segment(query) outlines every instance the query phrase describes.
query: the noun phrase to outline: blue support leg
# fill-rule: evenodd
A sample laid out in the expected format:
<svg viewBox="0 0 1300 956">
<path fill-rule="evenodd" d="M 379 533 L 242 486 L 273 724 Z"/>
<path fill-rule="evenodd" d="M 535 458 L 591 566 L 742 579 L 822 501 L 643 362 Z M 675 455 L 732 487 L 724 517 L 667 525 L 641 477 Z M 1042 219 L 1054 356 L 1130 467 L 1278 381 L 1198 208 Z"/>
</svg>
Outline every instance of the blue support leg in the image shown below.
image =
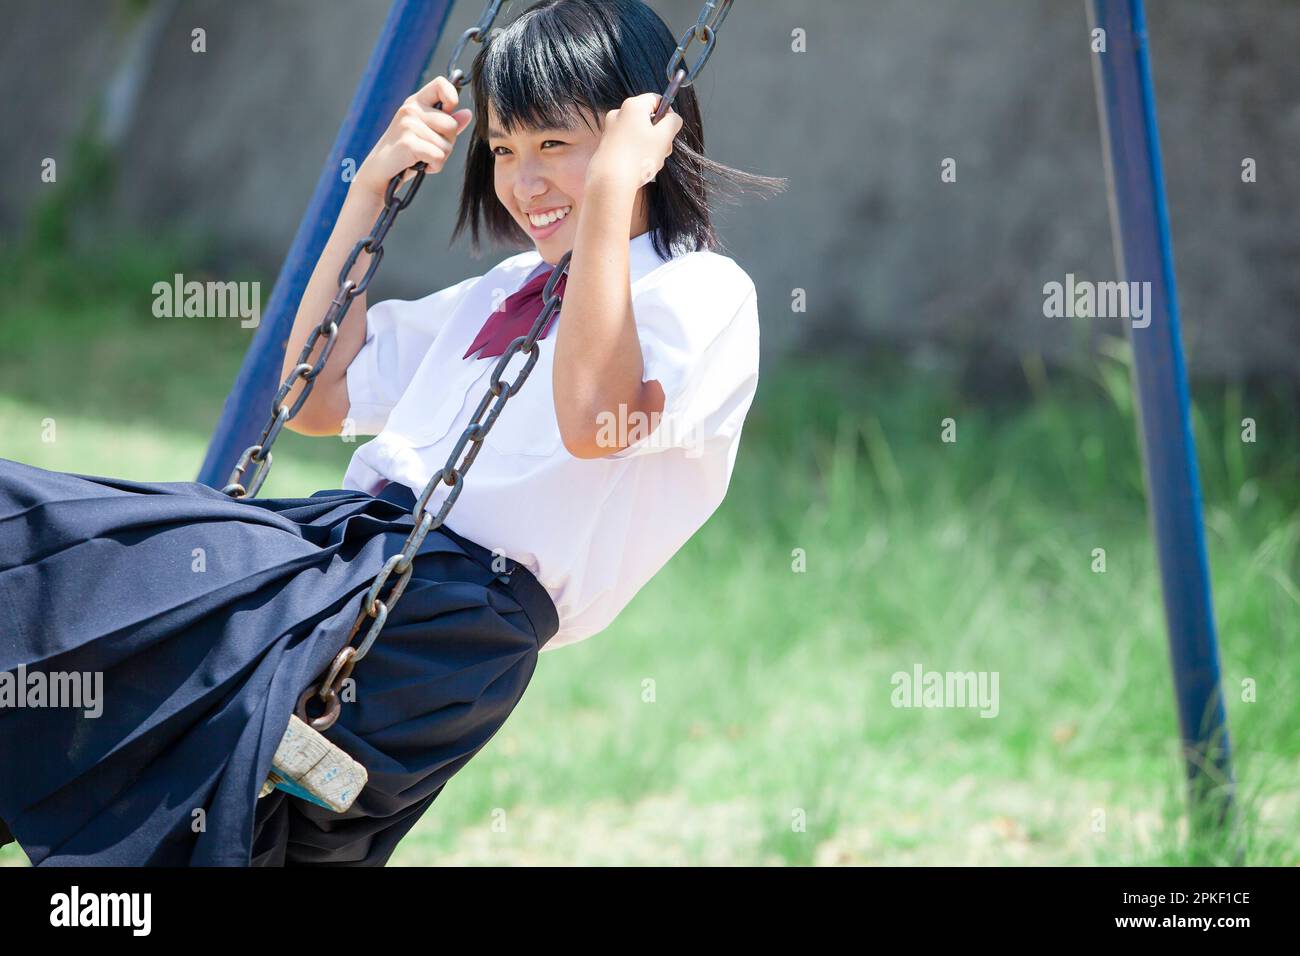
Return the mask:
<svg viewBox="0 0 1300 956">
<path fill-rule="evenodd" d="M 439 41 L 453 0 L 395 0 L 334 144 L 317 181 L 315 190 L 274 286 L 271 296 L 223 409 L 197 480 L 214 488 L 222 488 L 241 453 L 256 441 L 271 415 L 271 400 L 282 382 L 281 369 L 292 324 L 305 287 L 334 226 L 349 187 L 342 177 L 344 158 L 352 158 L 358 166 L 386 128 L 399 105 L 418 85 Z"/>
<path fill-rule="evenodd" d="M 1232 832 L 1234 787 L 1202 518 L 1200 486 L 1189 412 L 1189 395 L 1182 351 L 1171 243 L 1142 0 L 1089 0 L 1091 26 L 1104 31 L 1105 51 L 1093 54 L 1117 261 L 1122 279 L 1151 284 L 1146 321 L 1130 323 L 1148 499 L 1159 559 L 1173 673 L 1194 825 Z"/>
</svg>

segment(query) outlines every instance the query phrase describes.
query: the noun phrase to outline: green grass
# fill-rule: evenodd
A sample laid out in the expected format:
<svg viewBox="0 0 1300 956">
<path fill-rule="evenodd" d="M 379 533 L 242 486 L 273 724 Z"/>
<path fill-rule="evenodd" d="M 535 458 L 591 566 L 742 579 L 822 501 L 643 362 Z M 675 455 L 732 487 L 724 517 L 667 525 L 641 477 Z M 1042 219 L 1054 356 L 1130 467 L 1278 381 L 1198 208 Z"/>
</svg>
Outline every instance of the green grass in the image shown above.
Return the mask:
<svg viewBox="0 0 1300 956">
<path fill-rule="evenodd" d="M 1107 359 L 1051 374 L 1026 359 L 1027 396 L 977 403 L 948 378 L 881 361 L 799 359 L 765 370 L 727 502 L 605 634 L 541 657 L 531 688 L 505 728 L 450 785 L 395 855 L 394 864 L 941 864 L 1182 864 L 1233 860 L 1221 842 L 1188 826 L 1159 582 L 1146 513 L 1123 343 Z M 173 251 L 124 242 L 111 256 L 73 262 L 46 256 L 0 277 L 10 291 L 0 329 L 0 445 L 5 456 L 48 468 L 148 480 L 192 480 L 249 333 L 234 320 L 154 319 L 148 311 L 151 283 L 177 270 Z M 1295 483 L 1300 447 L 1289 396 L 1268 390 L 1212 387 L 1197 391 L 1195 416 L 1245 863 L 1300 864 L 1300 492 Z M 999 714 L 987 720 L 973 710 L 894 708 L 890 676 L 919 664 L 930 670 L 999 672 Z M 354 445 L 284 434 L 265 496 L 336 487 Z M 1256 418 L 1259 441 L 1242 443 L 1239 421 Z M 956 419 L 957 442 L 940 442 L 941 420 Z M 44 419 L 56 420 L 58 441 L 41 441 Z M 1106 549 L 1106 573 L 1093 573 L 1093 549 Z M 1243 681 L 1255 682 L 1255 701 L 1243 700 Z M 22 862 L 11 846 L 0 862 Z"/>
</svg>

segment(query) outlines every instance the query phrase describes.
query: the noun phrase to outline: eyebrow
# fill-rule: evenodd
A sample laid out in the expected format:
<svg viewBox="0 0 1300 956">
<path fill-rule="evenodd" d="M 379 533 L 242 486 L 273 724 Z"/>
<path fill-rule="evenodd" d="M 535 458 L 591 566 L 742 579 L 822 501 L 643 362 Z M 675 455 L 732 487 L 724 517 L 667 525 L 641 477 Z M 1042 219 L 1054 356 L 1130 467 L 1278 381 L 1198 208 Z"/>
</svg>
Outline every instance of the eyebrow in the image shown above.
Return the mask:
<svg viewBox="0 0 1300 956">
<path fill-rule="evenodd" d="M 487 130 L 487 137 L 490 139 L 501 139 L 508 138 L 508 134 L 501 131 L 493 127 L 489 126 Z M 563 134 L 570 134 L 574 131 L 571 128 L 548 127 L 536 132 Z"/>
</svg>

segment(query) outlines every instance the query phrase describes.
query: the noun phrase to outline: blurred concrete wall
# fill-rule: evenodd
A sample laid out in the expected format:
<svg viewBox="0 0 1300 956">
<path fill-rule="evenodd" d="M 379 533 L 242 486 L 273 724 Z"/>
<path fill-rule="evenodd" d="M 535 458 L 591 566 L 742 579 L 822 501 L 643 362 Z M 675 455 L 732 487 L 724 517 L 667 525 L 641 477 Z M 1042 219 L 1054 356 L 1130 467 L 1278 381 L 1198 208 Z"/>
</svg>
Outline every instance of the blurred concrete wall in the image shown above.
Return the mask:
<svg viewBox="0 0 1300 956">
<path fill-rule="evenodd" d="M 717 51 L 700 83 L 710 153 L 722 162 L 791 180 L 785 195 L 719 212 L 726 247 L 758 283 L 766 361 L 790 349 L 888 341 L 994 368 L 1031 351 L 1062 358 L 1104 332 L 1122 334 L 1120 319 L 1044 319 L 1042 285 L 1068 274 L 1101 280 L 1115 277 L 1083 0 L 813 0 L 776 4 L 741 0 L 728 19 Z M 1300 69 L 1300 4 L 1289 0 L 1147 0 L 1186 343 L 1194 375 L 1294 374 L 1300 362 Z M 171 224 L 204 229 L 253 252 L 272 270 L 288 245 L 387 9 L 387 0 L 239 2 L 188 0 L 167 23 L 136 122 L 127 132 L 115 213 L 148 229 Z M 95 0 L 1 3 L 0 68 L 4 176 L 0 178 L 0 221 L 9 233 L 40 191 L 40 159 L 65 154 L 71 133 L 113 65 L 114 4 Z M 481 271 L 515 250 L 497 249 L 471 260 L 466 243 L 447 249 L 460 183 L 457 160 L 396 226 L 374 296 L 414 296 Z M 453 39 L 479 15 L 478 0 L 461 0 L 433 65 L 442 72 Z M 698 14 L 695 0 L 661 0 L 654 5 L 677 34 Z M 190 30 L 207 30 L 207 53 L 190 53 Z M 940 182 L 940 163 L 955 158 L 957 182 Z M 1242 183 L 1241 163 L 1256 160 L 1258 182 Z M 795 288 L 807 290 L 807 312 L 791 311 Z M 791 50 L 795 29 L 806 31 L 806 53 Z"/>
</svg>

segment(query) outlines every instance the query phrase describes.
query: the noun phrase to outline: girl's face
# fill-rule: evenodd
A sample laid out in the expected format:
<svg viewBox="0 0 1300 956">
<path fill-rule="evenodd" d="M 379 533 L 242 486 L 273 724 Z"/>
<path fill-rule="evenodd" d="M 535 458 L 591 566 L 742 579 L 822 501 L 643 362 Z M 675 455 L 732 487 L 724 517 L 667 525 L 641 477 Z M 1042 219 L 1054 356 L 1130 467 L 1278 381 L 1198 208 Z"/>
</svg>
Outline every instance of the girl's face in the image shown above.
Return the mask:
<svg viewBox="0 0 1300 956">
<path fill-rule="evenodd" d="M 498 199 L 533 242 L 544 261 L 555 264 L 575 243 L 577 215 L 582 205 L 587 169 L 602 137 L 600 126 L 589 116 L 593 129 L 582 123 L 570 128 L 519 130 L 509 134 L 504 131 L 494 109 L 488 104 L 488 146 L 494 157 L 494 184 Z"/>
</svg>

